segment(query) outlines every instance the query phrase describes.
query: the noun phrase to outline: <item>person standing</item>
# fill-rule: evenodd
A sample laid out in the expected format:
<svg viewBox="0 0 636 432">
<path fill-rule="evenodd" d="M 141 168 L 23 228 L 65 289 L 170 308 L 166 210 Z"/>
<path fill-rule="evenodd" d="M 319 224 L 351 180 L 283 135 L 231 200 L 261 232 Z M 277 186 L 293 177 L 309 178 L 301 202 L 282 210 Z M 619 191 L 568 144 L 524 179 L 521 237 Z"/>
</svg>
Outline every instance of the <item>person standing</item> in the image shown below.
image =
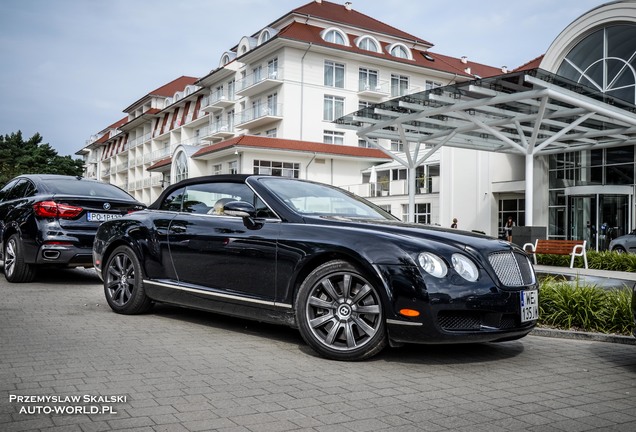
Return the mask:
<svg viewBox="0 0 636 432">
<path fill-rule="evenodd" d="M 512 242 L 512 230 L 515 225 L 515 223 L 512 217 L 513 216 L 509 216 L 506 223 L 505 222 L 504 229 L 505 235 L 508 242 Z"/>
<path fill-rule="evenodd" d="M 457 218 L 453 218 L 451 226 L 451 228 L 457 229 L 458 225 L 457 222 L 458 222 Z"/>
</svg>

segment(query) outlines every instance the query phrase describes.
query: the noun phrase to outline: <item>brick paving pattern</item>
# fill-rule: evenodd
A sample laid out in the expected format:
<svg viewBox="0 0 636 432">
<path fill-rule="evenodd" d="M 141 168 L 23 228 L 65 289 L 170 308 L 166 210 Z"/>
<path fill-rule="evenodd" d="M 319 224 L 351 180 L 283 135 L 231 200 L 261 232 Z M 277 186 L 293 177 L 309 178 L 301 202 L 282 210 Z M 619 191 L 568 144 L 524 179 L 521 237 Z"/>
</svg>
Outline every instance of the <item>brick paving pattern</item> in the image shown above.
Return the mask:
<svg viewBox="0 0 636 432">
<path fill-rule="evenodd" d="M 387 350 L 369 361 L 354 363 L 328 361 L 315 356 L 295 330 L 161 305 L 147 316 L 122 316 L 111 312 L 104 300 L 101 284 L 90 270 L 43 274 L 35 283 L 10 285 L 0 275 L 0 431 L 250 431 L 254 432 L 303 431 L 472 431 L 636 431 L 636 346 L 533 336 L 514 342 L 457 346 L 412 346 Z M 16 403 L 16 396 L 126 397 L 123 403 Z M 76 405 L 89 412 L 28 414 L 19 410 L 64 408 L 71 409 Z M 117 414 L 91 412 L 104 405 Z"/>
</svg>

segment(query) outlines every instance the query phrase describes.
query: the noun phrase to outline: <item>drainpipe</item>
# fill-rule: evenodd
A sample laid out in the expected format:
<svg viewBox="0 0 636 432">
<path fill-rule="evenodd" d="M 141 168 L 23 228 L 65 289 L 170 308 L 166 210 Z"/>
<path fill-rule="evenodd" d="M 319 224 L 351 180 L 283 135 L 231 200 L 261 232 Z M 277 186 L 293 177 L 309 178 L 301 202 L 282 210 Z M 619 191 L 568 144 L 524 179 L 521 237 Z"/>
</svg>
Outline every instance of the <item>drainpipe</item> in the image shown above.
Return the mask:
<svg viewBox="0 0 636 432">
<path fill-rule="evenodd" d="M 312 46 L 312 43 L 310 42 L 301 59 L 301 84 L 300 107 L 300 133 L 299 140 L 303 141 L 303 124 L 304 114 L 303 110 L 304 104 L 304 61 L 305 57 Z"/>
<path fill-rule="evenodd" d="M 309 172 L 309 167 L 313 162 L 316 158 L 317 154 L 315 153 L 314 152 L 312 159 L 307 163 L 306 167 L 306 171 L 305 175 L 306 179 L 309 179 L 309 175 L 308 170 Z"/>
</svg>

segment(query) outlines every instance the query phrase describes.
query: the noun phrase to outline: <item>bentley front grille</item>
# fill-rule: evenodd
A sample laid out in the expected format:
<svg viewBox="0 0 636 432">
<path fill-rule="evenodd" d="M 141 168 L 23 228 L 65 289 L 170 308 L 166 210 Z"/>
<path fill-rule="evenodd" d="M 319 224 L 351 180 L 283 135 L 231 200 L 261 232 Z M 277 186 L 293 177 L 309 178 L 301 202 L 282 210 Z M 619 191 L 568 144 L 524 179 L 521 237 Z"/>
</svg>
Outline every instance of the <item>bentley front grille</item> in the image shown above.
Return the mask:
<svg viewBox="0 0 636 432">
<path fill-rule="evenodd" d="M 505 286 L 516 287 L 532 285 L 536 283 L 535 274 L 531 263 L 528 257 L 522 253 L 511 251 L 505 252 L 498 252 L 490 254 L 488 258 L 491 265 L 501 283 Z"/>
</svg>

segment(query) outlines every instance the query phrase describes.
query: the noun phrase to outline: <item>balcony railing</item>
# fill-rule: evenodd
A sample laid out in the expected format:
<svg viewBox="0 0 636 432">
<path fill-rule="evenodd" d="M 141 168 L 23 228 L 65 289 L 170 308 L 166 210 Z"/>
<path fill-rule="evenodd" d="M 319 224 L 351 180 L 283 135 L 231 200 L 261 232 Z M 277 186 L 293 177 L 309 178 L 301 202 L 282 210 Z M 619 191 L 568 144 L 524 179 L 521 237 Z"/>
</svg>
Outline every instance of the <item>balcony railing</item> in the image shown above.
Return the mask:
<svg viewBox="0 0 636 432">
<path fill-rule="evenodd" d="M 235 135 L 235 130 L 233 122 L 218 122 L 210 125 L 206 135 L 203 135 L 203 140 L 212 141 L 224 139 Z"/>
<path fill-rule="evenodd" d="M 263 70 L 259 73 L 253 73 L 236 82 L 236 94 L 241 97 L 254 95 L 275 88 L 283 83 L 283 72 L 282 68 L 278 68 L 270 71 Z"/>
<path fill-rule="evenodd" d="M 359 196 L 367 198 L 372 197 L 403 196 L 408 194 L 408 180 L 383 180 L 373 183 L 367 183 L 343 186 L 341 187 Z M 439 176 L 429 177 L 416 178 L 416 194 L 420 194 L 439 193 Z"/>
<path fill-rule="evenodd" d="M 271 105 L 267 104 L 261 104 L 238 113 L 237 114 L 237 124 L 246 129 L 259 127 L 272 122 L 282 119 L 283 112 L 282 109 L 282 104 Z"/>
<path fill-rule="evenodd" d="M 366 80 L 359 80 L 358 96 L 369 98 L 379 98 L 388 97 L 391 90 L 389 82 L 369 82 Z"/>
<path fill-rule="evenodd" d="M 231 106 L 235 104 L 236 98 L 235 94 L 219 89 L 211 93 L 208 100 L 208 105 L 202 108 L 203 110 L 209 112 L 219 110 Z"/>
</svg>

